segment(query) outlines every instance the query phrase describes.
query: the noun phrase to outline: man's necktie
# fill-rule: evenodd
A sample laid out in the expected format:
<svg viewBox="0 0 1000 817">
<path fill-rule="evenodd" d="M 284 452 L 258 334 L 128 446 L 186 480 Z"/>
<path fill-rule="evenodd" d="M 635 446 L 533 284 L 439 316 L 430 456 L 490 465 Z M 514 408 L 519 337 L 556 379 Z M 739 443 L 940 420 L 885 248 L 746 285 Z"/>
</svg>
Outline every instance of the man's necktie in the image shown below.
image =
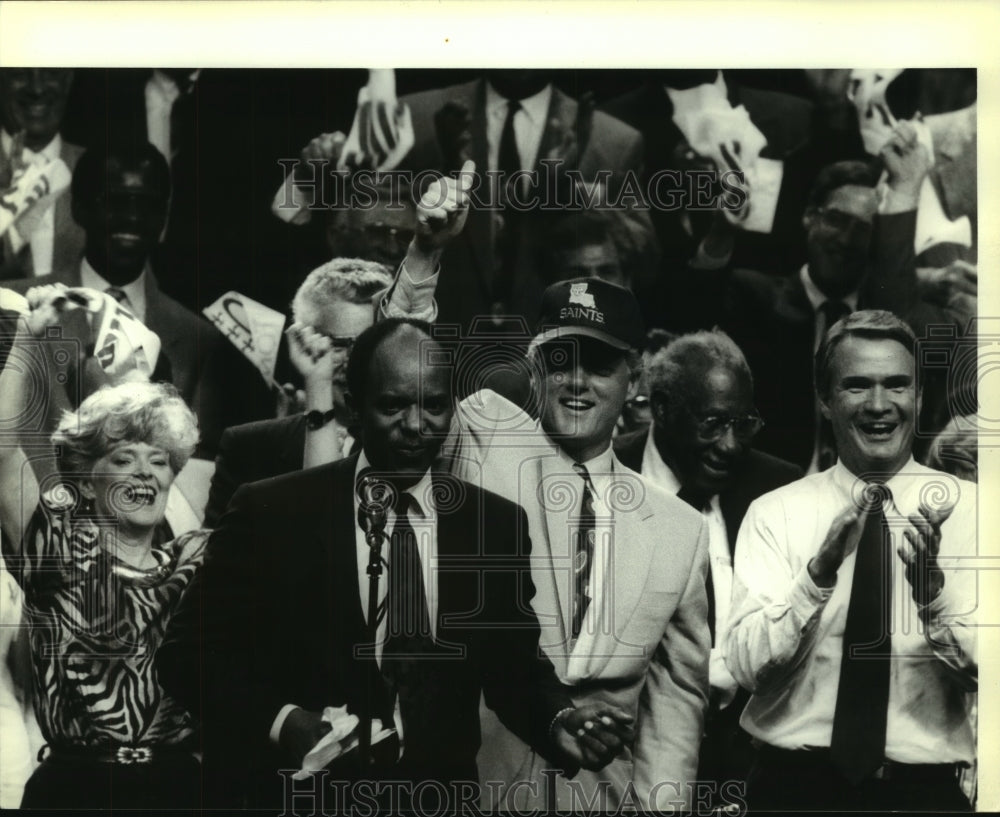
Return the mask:
<svg viewBox="0 0 1000 817">
<path fill-rule="evenodd" d="M 817 403 L 816 409 L 817 425 L 817 467 L 819 471 L 824 471 L 833 466 L 837 460 L 837 450 L 831 422 L 823 416 Z M 842 300 L 827 300 L 819 307 L 824 319 L 820 336 L 820 341 L 835 323 L 850 313 L 850 309 Z"/>
<path fill-rule="evenodd" d="M 706 580 L 707 600 L 708 606 L 707 617 L 713 648 L 715 645 L 715 624 L 716 606 L 714 589 L 712 580 L 711 559 L 709 559 Z M 682 486 L 678 492 L 677 497 L 702 513 L 710 506 L 710 502 L 706 500 L 699 494 L 686 486 Z"/>
<path fill-rule="evenodd" d="M 386 640 L 383 647 L 382 673 L 389 685 L 390 703 L 397 694 L 405 733 L 421 735 L 425 725 L 420 723 L 420 712 L 426 710 L 419 703 L 427 697 L 422 691 L 427 674 L 421 671 L 427 656 L 434 650 L 424 586 L 422 568 L 414 531 L 406 513 L 414 498 L 401 490 L 397 495 L 395 524 L 390 540 L 387 597 Z"/>
<path fill-rule="evenodd" d="M 856 784 L 876 770 L 884 760 L 889 690 L 891 643 L 889 628 L 891 607 L 893 555 L 882 504 L 892 497 L 885 485 L 870 484 L 865 492 L 870 507 L 857 550 L 852 586 L 843 640 L 843 652 L 831 740 L 831 759 L 851 783 Z"/>
<path fill-rule="evenodd" d="M 509 100 L 498 149 L 498 169 L 499 173 L 498 192 L 502 224 L 496 237 L 499 268 L 494 285 L 495 310 L 505 311 L 512 291 L 520 233 L 520 216 L 515 207 L 508 205 L 515 192 L 515 176 L 522 168 L 514 130 L 514 117 L 522 107 L 517 100 Z"/>
<path fill-rule="evenodd" d="M 574 573 L 574 595 L 572 633 L 574 638 L 579 636 L 587 609 L 591 600 L 589 596 L 589 584 L 595 540 L 595 525 L 594 496 L 589 472 L 585 466 L 575 462 L 573 468 L 583 481 L 582 501 L 577 530 L 573 565 Z"/>
</svg>

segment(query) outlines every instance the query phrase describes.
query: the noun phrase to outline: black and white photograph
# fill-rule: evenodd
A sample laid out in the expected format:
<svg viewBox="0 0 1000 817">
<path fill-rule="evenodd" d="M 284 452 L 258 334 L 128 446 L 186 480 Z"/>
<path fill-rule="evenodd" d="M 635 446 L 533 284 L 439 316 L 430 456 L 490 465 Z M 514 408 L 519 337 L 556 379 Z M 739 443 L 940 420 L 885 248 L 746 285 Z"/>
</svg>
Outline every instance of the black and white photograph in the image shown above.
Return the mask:
<svg viewBox="0 0 1000 817">
<path fill-rule="evenodd" d="M 668 813 L 718 817 L 777 812 L 973 812 L 1000 808 L 989 738 L 997 713 L 995 485 L 1000 304 L 988 269 L 1000 254 L 990 234 L 998 64 L 984 44 L 1000 10 L 972 1 L 935 9 L 915 3 L 829 4 L 829 17 L 794 4 L 622 4 L 512 4 L 3 3 L 0 24 L 0 809 L 65 813 L 241 811 L 277 815 Z"/>
</svg>

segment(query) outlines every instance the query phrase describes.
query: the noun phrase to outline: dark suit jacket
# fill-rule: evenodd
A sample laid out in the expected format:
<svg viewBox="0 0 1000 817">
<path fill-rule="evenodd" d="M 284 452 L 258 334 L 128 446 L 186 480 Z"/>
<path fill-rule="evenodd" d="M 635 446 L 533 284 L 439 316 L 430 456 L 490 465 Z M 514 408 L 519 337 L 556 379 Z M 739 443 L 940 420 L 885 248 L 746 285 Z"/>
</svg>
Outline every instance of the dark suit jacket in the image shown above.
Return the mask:
<svg viewBox="0 0 1000 817">
<path fill-rule="evenodd" d="M 675 150 L 685 139 L 673 120 L 673 105 L 662 85 L 648 80 L 640 87 L 606 103 L 603 107 L 607 112 L 637 129 L 642 134 L 645 147 L 644 163 L 647 177 L 661 170 L 676 170 L 680 166 Z M 809 137 L 812 106 L 807 100 L 789 94 L 745 87 L 727 80 L 727 93 L 731 106 L 744 106 L 754 124 L 766 138 L 768 144 L 761 155 L 765 158 L 781 160 L 802 147 Z M 794 252 L 801 253 L 801 202 L 787 202 L 794 186 L 784 183 L 772 235 L 741 233 L 738 241 L 736 263 L 741 266 L 780 268 L 787 266 L 787 256 Z M 651 214 L 666 265 L 667 274 L 692 255 L 698 243 L 682 227 L 681 208 L 658 207 L 651 200 Z M 673 183 L 666 179 L 660 186 L 660 195 L 668 206 Z"/>
<path fill-rule="evenodd" d="M 466 325 L 476 316 L 489 315 L 496 297 L 495 286 L 498 261 L 494 256 L 494 214 L 484 208 L 472 207 L 463 233 L 444 252 L 440 282 L 436 292 L 440 323 L 456 322 Z M 447 166 L 437 139 L 433 115 L 447 103 L 454 101 L 466 106 L 471 115 L 471 142 L 468 149 L 484 185 L 488 151 L 486 131 L 486 81 L 482 79 L 460 85 L 413 94 L 400 99 L 410 107 L 416 142 L 404 162 L 405 167 L 416 170 L 437 169 L 445 172 L 459 169 Z M 639 172 L 642 160 L 642 139 L 632 128 L 600 112 L 595 112 L 589 141 L 577 165 L 584 179 L 592 182 L 599 171 L 610 171 L 609 187 L 614 197 L 627 171 Z M 531 211 L 524 221 L 508 313 L 523 316 L 531 326 L 538 316 L 542 293 L 547 282 L 539 270 L 539 254 L 549 220 L 540 212 Z M 547 122 L 538 151 L 539 161 L 560 144 L 564 133 L 574 128 L 579 104 L 553 86 Z M 647 212 L 637 210 L 627 215 L 639 238 L 636 243 L 646 247 L 654 240 Z M 489 198 L 484 187 L 479 194 L 485 201 Z"/>
<path fill-rule="evenodd" d="M 83 252 L 85 240 L 84 232 L 73 220 L 71 209 L 71 191 L 67 188 L 53 204 L 54 232 L 52 270 L 55 275 L 70 270 L 78 264 Z M 30 278 L 35 274 L 31 250 L 29 248 L 14 259 L 5 259 L 0 266 L 0 280 L 5 282 L 12 279 Z M 84 149 L 63 139 L 60 156 L 72 173 Z M 5 177 L 5 167 L 8 160 L 0 150 L 0 178 Z"/>
<path fill-rule="evenodd" d="M 314 711 L 343 703 L 356 712 L 366 698 L 378 713 L 388 706 L 372 657 L 359 657 L 355 648 L 368 640 L 360 601 L 353 499 L 356 456 L 323 466 L 241 487 L 210 542 L 203 570 L 176 615 L 158 659 L 162 683 L 204 720 L 206 785 L 214 789 L 222 805 L 239 805 L 242 794 L 250 792 L 250 805 L 278 807 L 282 784 L 275 770 L 290 766 L 269 744 L 268 731 L 283 705 L 292 703 Z M 440 676 L 426 703 L 434 727 L 425 734 L 406 734 L 404 758 L 388 775 L 398 779 L 476 779 L 474 758 L 480 742 L 478 712 L 480 692 L 514 732 L 551 757 L 548 728 L 556 712 L 571 704 L 548 662 L 538 652 L 538 625 L 528 603 L 534 592 L 528 561 L 530 546 L 524 512 L 518 506 L 467 483 L 436 475 L 439 556 L 437 642 L 459 648 L 460 658 L 435 662 Z"/>
<path fill-rule="evenodd" d="M 294 416 L 257 421 L 227 428 L 221 437 L 203 525 L 208 528 L 216 527 L 237 489 L 243 484 L 302 470 L 306 427 L 304 415 L 298 413 Z"/>
<path fill-rule="evenodd" d="M 813 351 L 815 316 L 798 273 L 782 276 L 732 267 L 716 271 L 689 271 L 687 287 L 690 297 L 686 304 L 690 329 L 720 326 L 740 345 L 753 372 L 756 402 L 766 424 L 755 442 L 761 449 L 804 468 L 810 464 L 815 440 L 815 413 L 813 373 Z M 858 309 L 887 309 L 907 320 L 919 338 L 927 326 L 939 321 L 941 312 L 920 301 L 916 288 L 913 246 L 916 215 L 912 212 L 877 217 L 869 269 L 858 290 Z"/>
<path fill-rule="evenodd" d="M 740 525 L 751 502 L 761 495 L 802 477 L 804 471 L 797 466 L 771 455 L 751 449 L 735 470 L 729 487 L 719 494 L 719 504 L 725 521 L 730 550 L 734 551 Z M 641 430 L 619 436 L 613 441 L 614 449 L 622 463 L 640 473 L 644 449 L 649 430 Z"/>
</svg>

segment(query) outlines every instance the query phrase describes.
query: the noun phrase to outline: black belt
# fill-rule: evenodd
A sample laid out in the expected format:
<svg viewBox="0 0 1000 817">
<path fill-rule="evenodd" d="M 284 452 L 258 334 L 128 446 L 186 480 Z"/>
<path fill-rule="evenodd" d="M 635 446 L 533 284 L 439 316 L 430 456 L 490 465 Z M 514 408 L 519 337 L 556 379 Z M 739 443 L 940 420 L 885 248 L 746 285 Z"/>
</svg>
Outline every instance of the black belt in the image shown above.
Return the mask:
<svg viewBox="0 0 1000 817">
<path fill-rule="evenodd" d="M 929 783 L 954 781 L 960 767 L 959 763 L 935 764 L 909 764 L 886 760 L 870 774 L 868 779 L 902 782 L 916 782 Z M 802 750 L 790 750 L 778 748 L 764 743 L 754 742 L 760 759 L 778 764 L 787 771 L 809 768 L 825 768 L 834 769 L 828 749 Z"/>
<path fill-rule="evenodd" d="M 52 745 L 45 744 L 38 753 L 39 763 L 50 757 L 58 759 L 65 759 L 125 765 L 146 765 L 163 758 L 182 756 L 194 757 L 192 750 L 182 745 L 159 744 L 134 746 L 119 744 L 103 744 L 95 746 L 71 745 L 62 744 Z"/>
</svg>

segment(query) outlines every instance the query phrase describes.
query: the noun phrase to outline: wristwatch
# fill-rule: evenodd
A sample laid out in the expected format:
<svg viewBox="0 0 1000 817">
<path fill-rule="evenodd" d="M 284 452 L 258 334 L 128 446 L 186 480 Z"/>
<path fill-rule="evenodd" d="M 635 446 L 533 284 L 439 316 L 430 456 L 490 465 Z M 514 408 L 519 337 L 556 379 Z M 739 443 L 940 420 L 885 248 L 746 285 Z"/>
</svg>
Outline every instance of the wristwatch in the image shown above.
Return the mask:
<svg viewBox="0 0 1000 817">
<path fill-rule="evenodd" d="M 305 413 L 306 428 L 312 431 L 319 430 L 335 418 L 335 409 L 331 409 L 325 412 L 317 410 L 312 410 Z"/>
</svg>

